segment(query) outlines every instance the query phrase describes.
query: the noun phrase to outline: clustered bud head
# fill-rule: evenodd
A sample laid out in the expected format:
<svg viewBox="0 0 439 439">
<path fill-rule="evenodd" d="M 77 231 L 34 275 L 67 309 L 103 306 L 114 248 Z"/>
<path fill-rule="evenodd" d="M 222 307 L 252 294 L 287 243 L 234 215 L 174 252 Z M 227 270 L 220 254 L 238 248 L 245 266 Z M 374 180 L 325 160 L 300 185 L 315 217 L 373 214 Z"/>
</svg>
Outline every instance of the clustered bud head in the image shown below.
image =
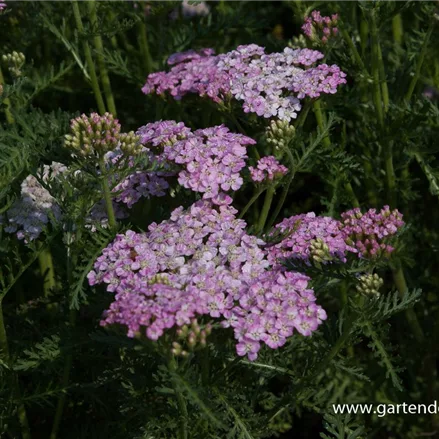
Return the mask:
<svg viewBox="0 0 439 439">
<path fill-rule="evenodd" d="M 76 118 L 71 121 L 71 134 L 65 136 L 65 146 L 71 149 L 77 154 L 83 157 L 102 157 L 107 153 L 116 149 L 119 145 L 121 133 L 120 132 L 121 127 L 117 119 L 115 119 L 111 113 L 106 113 L 102 116 L 93 112 L 90 116 L 84 114 Z"/>
<path fill-rule="evenodd" d="M 267 143 L 273 146 L 274 149 L 281 150 L 288 146 L 291 141 L 295 135 L 295 127 L 287 121 L 281 120 L 272 120 L 270 124 L 267 128 L 265 134 Z"/>
<path fill-rule="evenodd" d="M 11 74 L 15 77 L 20 77 L 22 73 L 20 68 L 24 65 L 25 61 L 25 56 L 23 53 L 14 51 L 13 52 L 2 56 L 2 60 L 8 65 L 8 68 Z"/>
<path fill-rule="evenodd" d="M 124 155 L 129 156 L 135 155 L 139 153 L 143 147 L 140 141 L 140 137 L 133 132 L 135 131 L 131 131 L 128 133 L 122 133 L 119 138 L 120 144 L 119 146 Z"/>
<path fill-rule="evenodd" d="M 313 260 L 318 263 L 325 263 L 333 260 L 334 259 L 330 252 L 330 248 L 321 237 L 314 239 L 310 244 L 310 255 Z"/>
<path fill-rule="evenodd" d="M 383 279 L 379 275 L 375 273 L 376 274 L 364 274 L 358 278 L 358 283 L 356 287 L 359 293 L 368 296 L 379 296 L 379 290 L 383 284 Z"/>
<path fill-rule="evenodd" d="M 288 168 L 280 164 L 278 160 L 273 156 L 266 156 L 258 160 L 256 169 L 250 165 L 249 169 L 252 180 L 256 182 L 262 182 L 267 180 L 272 181 L 278 179 L 282 177 L 288 173 Z"/>
<path fill-rule="evenodd" d="M 338 14 L 333 14 L 331 17 L 327 16 L 321 16 L 320 11 L 315 10 L 311 12 L 311 16 L 306 17 L 302 29 L 303 33 L 314 42 L 320 42 L 326 44 L 330 38 L 338 34 L 338 28 L 336 27 L 338 20 Z"/>
<path fill-rule="evenodd" d="M 195 318 L 191 320 L 190 325 L 186 324 L 179 328 L 176 332 L 179 342 L 173 342 L 172 347 L 172 353 L 176 356 L 186 356 L 188 352 L 193 351 L 198 348 L 204 348 L 207 343 L 207 337 L 211 334 L 212 328 L 211 322 L 205 325 L 200 325 L 197 319 Z"/>
</svg>

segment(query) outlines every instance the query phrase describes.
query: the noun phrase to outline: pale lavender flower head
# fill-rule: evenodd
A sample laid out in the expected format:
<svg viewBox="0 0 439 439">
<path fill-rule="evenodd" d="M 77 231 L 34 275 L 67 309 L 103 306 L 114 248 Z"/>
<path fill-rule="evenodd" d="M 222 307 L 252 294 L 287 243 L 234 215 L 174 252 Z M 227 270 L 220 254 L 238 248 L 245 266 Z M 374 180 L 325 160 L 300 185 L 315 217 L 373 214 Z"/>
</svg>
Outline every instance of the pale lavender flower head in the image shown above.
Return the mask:
<svg viewBox="0 0 439 439">
<path fill-rule="evenodd" d="M 183 17 L 205 16 L 209 14 L 210 10 L 210 8 L 207 3 L 203 1 L 196 4 L 190 4 L 188 0 L 183 0 L 182 5 L 182 13 Z"/>
<path fill-rule="evenodd" d="M 5 231 L 9 233 L 15 233 L 20 240 L 23 239 L 26 243 L 37 239 L 40 235 L 50 224 L 55 225 L 61 220 L 62 216 L 61 210 L 55 199 L 50 193 L 38 180 L 35 176 L 30 175 L 21 183 L 21 197 L 15 201 L 6 214 L 5 226 Z M 44 165 L 42 172 L 39 176 L 43 182 L 48 184 L 58 176 L 68 169 L 62 164 L 57 162 L 53 162 L 50 166 Z"/>
<path fill-rule="evenodd" d="M 245 46 L 239 46 L 236 50 L 215 56 L 212 50 L 206 49 L 197 52 L 191 51 L 172 55 L 167 63 L 173 65 L 169 72 L 161 72 L 150 74 L 142 90 L 145 94 L 154 93 L 161 94 L 167 92 L 176 99 L 181 99 L 186 93 L 195 93 L 201 96 L 207 96 L 218 104 L 231 95 L 240 102 L 245 113 L 254 113 L 265 118 L 275 118 L 287 121 L 296 118 L 301 108 L 300 100 L 308 96 L 314 98 L 318 97 L 322 94 L 334 94 L 340 85 L 346 83 L 345 75 L 336 65 L 330 66 L 325 64 L 314 66 L 324 56 L 321 52 L 308 49 L 296 49 L 286 48 L 280 53 L 266 54 L 263 47 L 252 44 Z"/>
<path fill-rule="evenodd" d="M 285 166 L 281 165 L 277 159 L 273 156 L 266 156 L 258 160 L 256 168 L 250 166 L 249 168 L 251 179 L 255 182 L 261 182 L 265 180 L 274 180 L 275 178 L 279 178 L 287 174 L 288 170 Z"/>
<path fill-rule="evenodd" d="M 0 12 L 2 12 L 5 8 L 6 10 L 7 4 L 5 2 L 0 2 Z"/>
</svg>

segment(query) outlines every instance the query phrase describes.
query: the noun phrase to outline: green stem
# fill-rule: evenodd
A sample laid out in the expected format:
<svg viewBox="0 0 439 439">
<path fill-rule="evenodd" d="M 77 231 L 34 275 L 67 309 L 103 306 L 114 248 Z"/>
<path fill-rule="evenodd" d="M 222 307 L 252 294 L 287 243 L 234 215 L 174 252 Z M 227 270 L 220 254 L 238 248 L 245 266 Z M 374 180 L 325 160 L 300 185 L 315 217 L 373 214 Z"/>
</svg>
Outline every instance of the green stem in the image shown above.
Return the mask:
<svg viewBox="0 0 439 439">
<path fill-rule="evenodd" d="M 52 430 L 50 435 L 50 439 L 56 439 L 59 429 L 61 422 L 64 409 L 67 398 L 67 393 L 62 393 L 58 400 L 54 420 L 52 426 Z M 67 388 L 70 378 L 70 374 L 72 366 L 73 360 L 73 353 L 69 353 L 66 357 L 64 365 L 63 373 L 62 378 L 62 387 Z M 70 309 L 69 318 L 69 322 L 72 329 L 75 324 L 76 318 L 76 309 Z"/>
<path fill-rule="evenodd" d="M 382 55 L 381 47 L 379 43 L 378 44 L 378 51 L 380 80 L 382 97 L 384 110 L 384 113 L 387 113 L 389 106 L 389 96 L 388 85 L 387 85 L 385 69 L 383 60 Z"/>
<path fill-rule="evenodd" d="M 145 74 L 149 74 L 152 70 L 152 59 L 148 42 L 147 35 L 147 29 L 144 19 L 137 24 L 138 40 L 139 45 L 143 64 L 145 70 Z"/>
<path fill-rule="evenodd" d="M 356 196 L 353 188 L 351 183 L 348 181 L 347 181 L 344 186 L 346 191 L 347 192 L 352 203 L 352 206 L 356 208 L 361 206 Z"/>
<path fill-rule="evenodd" d="M 253 196 L 246 205 L 243 209 L 239 215 L 239 219 L 243 218 L 245 214 L 248 210 L 254 203 L 264 191 L 267 188 L 261 187 Z"/>
<path fill-rule="evenodd" d="M 406 102 L 410 101 L 412 95 L 420 76 L 421 71 L 424 60 L 427 52 L 428 46 L 429 41 L 435 24 L 433 19 L 429 27 L 418 59 L 416 64 L 415 75 L 413 76 L 408 89 L 404 98 Z"/>
<path fill-rule="evenodd" d="M 22 402 L 19 402 L 21 398 L 21 394 L 17 375 L 12 369 L 5 372 L 10 374 L 10 380 L 13 391 L 13 399 L 17 401 L 17 414 L 21 430 L 22 439 L 31 439 L 31 435 L 25 406 Z M 0 357 L 8 366 L 12 367 L 11 357 L 10 356 L 9 347 L 5 325 L 2 302 L 4 297 L 0 297 Z"/>
<path fill-rule="evenodd" d="M 421 326 L 420 325 L 415 312 L 412 307 L 405 312 L 407 320 L 409 324 L 417 342 L 419 343 L 423 343 L 425 337 Z M 396 266 L 392 270 L 393 279 L 396 287 L 400 295 L 403 296 L 408 290 L 408 289 L 401 263 L 398 261 Z"/>
<path fill-rule="evenodd" d="M 179 413 L 179 430 L 178 439 L 188 439 L 188 414 L 187 407 L 185 399 L 183 395 L 180 391 L 177 385 L 175 385 L 174 389 L 177 400 L 177 404 Z M 172 354 L 169 359 L 168 368 L 172 375 L 177 372 L 177 364 L 174 356 Z"/>
<path fill-rule="evenodd" d="M 360 26 L 360 36 L 361 52 L 363 57 L 364 57 L 366 53 L 366 49 L 369 36 L 369 25 L 367 21 L 363 18 L 361 21 Z"/>
<path fill-rule="evenodd" d="M 55 289 L 56 285 L 55 273 L 54 268 L 52 255 L 49 248 L 45 247 L 39 254 L 38 259 L 40 268 L 40 272 L 43 278 L 43 285 L 44 297 L 47 298 L 50 296 L 52 290 Z"/>
<path fill-rule="evenodd" d="M 313 106 L 313 110 L 316 118 L 317 124 L 322 134 L 324 131 L 324 123 L 323 112 L 322 112 L 320 100 L 318 100 L 314 102 Z M 329 132 L 322 140 L 323 145 L 327 148 L 330 147 L 331 143 L 329 136 Z"/>
<path fill-rule="evenodd" d="M 341 34 L 351 51 L 351 54 L 353 59 L 364 72 L 365 70 L 365 66 L 360 54 L 347 31 L 344 28 L 341 32 Z"/>
<path fill-rule="evenodd" d="M 104 198 L 105 203 L 108 217 L 108 220 L 110 228 L 115 229 L 117 225 L 113 206 L 110 188 L 109 187 L 108 178 L 106 170 L 105 163 L 103 158 L 101 158 L 100 161 L 101 178 L 101 182 Z"/>
<path fill-rule="evenodd" d="M 401 14 L 398 14 L 393 17 L 392 22 L 392 28 L 393 38 L 395 42 L 399 45 L 402 45 L 403 39 L 403 25 L 402 18 Z"/>
<path fill-rule="evenodd" d="M 103 55 L 104 51 L 103 41 L 101 35 L 96 35 L 94 38 L 94 44 L 96 51 L 96 55 L 99 68 L 102 85 L 107 105 L 109 112 L 116 116 L 117 116 L 115 103 L 112 91 L 111 84 L 107 68 L 106 67 L 104 57 Z M 96 4 L 96 0 L 89 0 L 87 3 L 90 16 L 90 20 L 93 27 L 96 31 L 98 21 L 97 19 Z"/>
<path fill-rule="evenodd" d="M 295 173 L 291 172 L 285 185 L 284 185 L 282 193 L 280 198 L 273 213 L 270 218 L 270 219 L 267 224 L 267 229 L 271 228 L 279 214 L 284 204 L 288 194 L 289 190 L 289 189 L 294 178 L 294 174 Z"/>
<path fill-rule="evenodd" d="M 275 191 L 275 187 L 274 186 L 270 186 L 267 190 L 265 197 L 263 206 L 262 211 L 260 215 L 257 227 L 257 234 L 261 233 L 264 229 L 265 225 L 270 209 Z"/>
<path fill-rule="evenodd" d="M 9 98 L 5 98 L 3 101 L 5 105 L 5 109 L 4 109 L 7 122 L 10 124 L 13 124 L 15 120 L 10 110 L 11 106 L 11 102 Z M 5 83 L 2 71 L 0 66 L 0 87 L 4 85 Z"/>
<path fill-rule="evenodd" d="M 395 208 L 397 203 L 396 196 L 396 177 L 393 164 L 393 160 L 392 145 L 390 144 L 387 148 L 388 150 L 386 154 L 385 161 L 386 180 L 388 195 L 388 201 L 391 208 Z"/>
<path fill-rule="evenodd" d="M 83 44 L 85 57 L 89 71 L 91 82 L 92 87 L 95 97 L 97 103 L 98 109 L 101 114 L 105 114 L 106 110 L 103 98 L 101 93 L 95 68 L 89 44 L 84 40 Z M 76 0 L 72 0 L 72 5 L 75 22 L 80 36 L 83 36 L 84 32 L 84 28 L 81 17 L 78 1 Z"/>
<path fill-rule="evenodd" d="M 373 9 L 370 14 L 371 24 L 371 61 L 372 77 L 373 81 L 372 85 L 373 91 L 373 100 L 379 125 L 382 129 L 384 126 L 384 120 L 382 100 L 381 94 L 379 52 L 380 52 L 378 36 L 378 30 L 376 22 L 375 12 Z"/>
</svg>

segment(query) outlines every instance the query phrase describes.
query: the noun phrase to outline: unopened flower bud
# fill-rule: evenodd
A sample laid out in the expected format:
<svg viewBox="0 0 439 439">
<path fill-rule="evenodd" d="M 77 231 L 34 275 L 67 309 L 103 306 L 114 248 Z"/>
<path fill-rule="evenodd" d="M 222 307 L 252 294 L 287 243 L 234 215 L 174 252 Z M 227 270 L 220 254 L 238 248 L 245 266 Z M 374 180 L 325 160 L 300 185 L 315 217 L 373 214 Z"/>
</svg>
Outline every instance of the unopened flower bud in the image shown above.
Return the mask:
<svg viewBox="0 0 439 439">
<path fill-rule="evenodd" d="M 362 294 L 369 296 L 380 295 L 379 290 L 383 284 L 383 279 L 378 276 L 380 275 L 376 274 L 365 274 L 359 277 L 357 287 L 357 291 Z"/>
<path fill-rule="evenodd" d="M 187 343 L 190 348 L 191 348 L 195 347 L 196 343 L 196 338 L 194 334 L 192 333 L 191 333 L 188 338 L 188 339 Z"/>
<path fill-rule="evenodd" d="M 122 133 L 120 136 L 120 148 L 122 152 L 126 155 L 130 156 L 138 154 L 141 150 L 143 146 L 140 142 L 140 137 L 135 134 L 134 131 L 127 133 Z"/>
<path fill-rule="evenodd" d="M 318 238 L 314 240 L 313 240 L 310 245 L 310 254 L 314 261 L 321 263 L 328 262 L 326 261 L 331 261 L 333 258 L 330 253 L 328 245 L 325 243 L 323 239 L 319 238 Z"/>
<path fill-rule="evenodd" d="M 266 130 L 266 135 L 267 143 L 271 144 L 276 149 L 280 150 L 286 147 L 295 136 L 295 126 L 291 125 L 286 121 L 276 120 L 272 120 L 269 126 Z"/>
</svg>

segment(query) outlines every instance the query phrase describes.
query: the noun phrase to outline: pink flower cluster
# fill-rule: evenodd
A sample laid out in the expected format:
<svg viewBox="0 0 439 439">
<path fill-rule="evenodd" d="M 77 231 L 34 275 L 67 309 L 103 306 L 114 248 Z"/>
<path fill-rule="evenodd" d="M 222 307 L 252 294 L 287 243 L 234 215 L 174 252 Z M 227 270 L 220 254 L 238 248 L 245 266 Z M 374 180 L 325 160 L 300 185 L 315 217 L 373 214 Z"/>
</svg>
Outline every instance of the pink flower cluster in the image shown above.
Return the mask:
<svg viewBox="0 0 439 439">
<path fill-rule="evenodd" d="M 318 60 L 323 59 L 323 53 L 314 50 L 285 48 L 281 53 L 266 54 L 263 47 L 252 44 L 245 46 L 240 46 L 231 52 L 214 56 L 212 49 L 203 49 L 197 52 L 191 51 L 172 55 L 167 63 L 174 65 L 169 72 L 161 72 L 150 74 L 142 90 L 145 94 L 154 93 L 160 94 L 168 92 L 178 100 L 187 93 L 195 93 L 201 96 L 207 96 L 216 102 L 222 102 L 230 93 L 236 99 L 243 102 L 243 110 L 268 118 L 274 117 L 288 121 L 296 117 L 301 108 L 300 100 L 307 96 L 315 98 L 322 94 L 335 93 L 339 85 L 346 83 L 345 74 L 335 65 L 330 66 L 323 64 L 312 67 Z"/>
<path fill-rule="evenodd" d="M 318 216 L 311 212 L 294 216 L 285 219 L 274 227 L 273 238 L 277 235 L 282 238 L 280 242 L 268 248 L 268 259 L 273 264 L 279 263 L 283 260 L 288 259 L 299 259 L 308 262 L 313 258 L 313 252 L 315 246 L 317 250 L 323 250 L 326 254 L 326 261 L 332 260 L 346 261 L 346 252 L 354 249 L 346 244 L 346 236 L 342 229 L 342 223 L 330 217 Z M 323 243 L 324 249 L 317 248 L 316 243 Z"/>
<path fill-rule="evenodd" d="M 402 216 L 397 209 L 390 211 L 389 206 L 386 206 L 379 212 L 372 208 L 363 215 L 358 207 L 342 214 L 342 222 L 329 217 L 317 216 L 312 212 L 294 216 L 285 219 L 274 227 L 272 234 L 273 239 L 280 238 L 279 242 L 267 248 L 268 259 L 273 266 L 287 259 L 299 259 L 309 263 L 313 260 L 325 263 L 336 261 L 346 262 L 347 253 L 356 254 L 361 258 L 375 258 L 381 256 L 388 256 L 394 249 L 388 243 L 388 239 L 396 234 L 403 225 Z"/>
<path fill-rule="evenodd" d="M 246 146 L 255 144 L 255 140 L 240 134 L 231 133 L 228 128 L 223 125 L 199 130 L 192 132 L 181 123 L 177 124 L 174 120 L 151 123 L 139 129 L 138 133 L 143 143 L 158 148 L 158 160 L 162 163 L 166 162 L 175 164 L 181 168 L 178 174 L 178 181 L 180 185 L 193 191 L 203 193 L 203 199 L 210 199 L 216 204 L 231 203 L 230 197 L 224 197 L 224 193 L 233 190 L 238 190 L 244 182 L 239 172 L 244 168 L 247 155 Z"/>
<path fill-rule="evenodd" d="M 309 16 L 305 18 L 305 21 L 302 27 L 303 32 L 307 37 L 311 38 L 315 38 L 319 39 L 322 43 L 326 44 L 331 37 L 338 35 L 338 28 L 336 27 L 338 20 L 338 14 L 333 14 L 331 17 L 327 16 L 321 16 L 320 12 L 316 10 L 312 11 L 310 18 Z"/>
<path fill-rule="evenodd" d="M 265 180 L 273 180 L 287 174 L 288 170 L 285 166 L 281 165 L 277 159 L 273 156 L 266 156 L 258 160 L 256 168 L 250 166 L 249 168 L 251 179 L 255 182 L 261 182 Z"/>
<path fill-rule="evenodd" d="M 342 214 L 343 226 L 343 231 L 348 237 L 348 242 L 356 248 L 361 257 L 365 257 L 374 258 L 383 255 L 388 255 L 395 249 L 386 243 L 386 239 L 396 234 L 404 224 L 401 213 L 396 209 L 391 211 L 388 205 L 378 212 L 374 209 L 370 209 L 363 215 L 358 207 Z"/>
<path fill-rule="evenodd" d="M 114 242 L 103 251 L 88 276 L 90 285 L 105 283 L 109 292 L 116 292 L 115 300 L 105 314 L 102 325 L 121 324 L 128 327 L 128 336 L 133 337 L 145 327 L 147 337 L 155 341 L 169 328 L 189 324 L 192 318 L 202 315 L 220 319 L 222 326 L 233 328 L 237 346 L 238 355 L 247 355 L 250 360 L 255 359 L 263 342 L 273 349 L 282 346 L 295 330 L 304 335 L 310 335 L 326 317 L 325 312 L 316 304 L 313 291 L 308 288 L 309 277 L 296 273 L 285 273 L 279 270 L 267 271 L 269 264 L 261 248 L 263 242 L 245 232 L 245 222 L 236 218 L 237 211 L 229 206 L 217 207 L 206 201 L 198 201 L 185 212 L 181 206 L 173 212 L 170 219 L 159 224 L 150 225 L 147 233 L 139 234 L 132 231 L 117 236 Z"/>
<path fill-rule="evenodd" d="M 8 5 L 4 2 L 0 2 L 0 12 L 4 10 L 7 6 Z"/>
</svg>

